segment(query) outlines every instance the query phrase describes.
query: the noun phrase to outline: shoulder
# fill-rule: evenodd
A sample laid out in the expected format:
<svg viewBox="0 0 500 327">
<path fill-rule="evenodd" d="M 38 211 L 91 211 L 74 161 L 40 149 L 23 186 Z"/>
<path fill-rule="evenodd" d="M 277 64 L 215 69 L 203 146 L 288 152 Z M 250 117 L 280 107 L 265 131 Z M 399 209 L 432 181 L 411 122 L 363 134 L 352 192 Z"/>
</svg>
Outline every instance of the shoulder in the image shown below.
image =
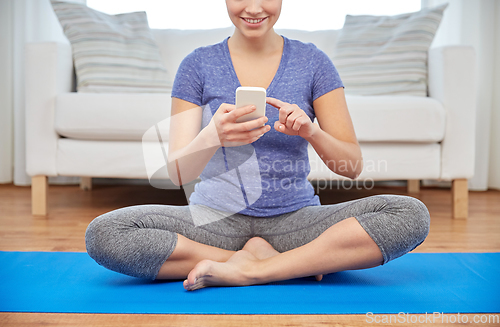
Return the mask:
<svg viewBox="0 0 500 327">
<path fill-rule="evenodd" d="M 311 43 L 307 43 L 297 40 L 292 39 L 288 39 L 284 37 L 286 42 L 288 43 L 288 47 L 289 57 L 288 61 L 293 64 L 292 68 L 293 66 L 302 71 L 305 69 L 312 73 L 316 73 L 320 72 L 325 69 L 330 70 L 330 66 L 334 66 L 332 62 L 328 55 L 318 48 L 315 44 Z"/>
<path fill-rule="evenodd" d="M 185 57 L 185 60 L 192 61 L 201 62 L 209 60 L 217 59 L 222 60 L 224 56 L 224 49 L 226 40 L 221 41 L 221 42 L 211 45 L 201 47 L 197 48 Z"/>
<path fill-rule="evenodd" d="M 315 57 L 319 56 L 328 58 L 328 56 L 313 43 L 307 43 L 297 40 L 293 39 L 289 39 L 284 36 L 283 37 L 288 44 L 291 54 L 295 56 L 302 57 L 310 59 L 309 60 Z"/>
</svg>

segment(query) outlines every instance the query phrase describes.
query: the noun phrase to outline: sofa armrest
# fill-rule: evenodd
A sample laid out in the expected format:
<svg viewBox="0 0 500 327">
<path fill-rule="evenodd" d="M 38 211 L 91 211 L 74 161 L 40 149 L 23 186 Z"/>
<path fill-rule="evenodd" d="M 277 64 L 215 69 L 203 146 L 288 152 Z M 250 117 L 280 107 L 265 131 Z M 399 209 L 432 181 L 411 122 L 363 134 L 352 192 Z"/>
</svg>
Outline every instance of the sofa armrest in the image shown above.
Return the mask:
<svg viewBox="0 0 500 327">
<path fill-rule="evenodd" d="M 71 48 L 69 44 L 49 42 L 41 43 L 27 43 L 25 50 L 25 105 L 26 111 L 25 115 L 26 129 L 26 158 L 27 172 L 29 176 L 42 175 L 57 176 L 56 163 L 57 143 L 58 137 L 54 127 L 54 113 L 56 96 L 61 93 L 70 92 L 73 88 L 73 66 Z"/>
<path fill-rule="evenodd" d="M 476 91 L 476 74 L 475 53 L 473 48 L 469 46 L 444 46 L 430 49 L 428 62 L 429 96 L 438 100 L 442 103 L 446 111 L 446 127 L 441 152 L 441 179 L 446 180 L 472 177 L 474 173 L 475 151 Z"/>
</svg>

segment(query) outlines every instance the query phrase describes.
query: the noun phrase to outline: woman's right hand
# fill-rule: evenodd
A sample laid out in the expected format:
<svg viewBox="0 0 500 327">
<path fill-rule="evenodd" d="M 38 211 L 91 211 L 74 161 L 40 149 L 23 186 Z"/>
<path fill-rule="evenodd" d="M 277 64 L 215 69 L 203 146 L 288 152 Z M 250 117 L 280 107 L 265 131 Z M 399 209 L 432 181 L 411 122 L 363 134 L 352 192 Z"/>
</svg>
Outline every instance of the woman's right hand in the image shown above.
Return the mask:
<svg viewBox="0 0 500 327">
<path fill-rule="evenodd" d="M 235 122 L 238 118 L 243 116 L 256 110 L 256 107 L 252 105 L 242 107 L 236 109 L 235 105 L 223 103 L 218 109 L 210 122 L 215 128 L 220 145 L 226 147 L 232 147 L 249 144 L 254 142 L 271 129 L 270 125 L 265 125 L 269 119 L 265 116 L 246 122 Z"/>
</svg>

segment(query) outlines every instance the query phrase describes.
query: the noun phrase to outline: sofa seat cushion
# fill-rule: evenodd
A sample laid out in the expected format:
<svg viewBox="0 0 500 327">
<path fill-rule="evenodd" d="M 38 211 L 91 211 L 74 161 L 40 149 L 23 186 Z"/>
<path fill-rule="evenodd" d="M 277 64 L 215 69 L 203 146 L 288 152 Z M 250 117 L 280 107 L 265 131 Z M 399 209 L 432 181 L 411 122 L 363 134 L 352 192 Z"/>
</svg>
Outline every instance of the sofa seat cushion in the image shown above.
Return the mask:
<svg viewBox="0 0 500 327">
<path fill-rule="evenodd" d="M 57 96 L 55 107 L 55 129 L 59 135 L 69 138 L 85 140 L 120 141 L 141 141 L 145 133 L 151 126 L 164 120 L 170 116 L 171 100 L 170 93 L 160 94 L 108 94 L 74 93 L 64 93 Z M 162 131 L 162 135 L 168 135 L 168 131 Z"/>
<path fill-rule="evenodd" d="M 441 145 L 437 143 L 418 143 L 410 142 L 406 143 L 402 142 L 366 143 L 361 142 L 360 145 L 363 156 L 363 169 L 357 180 L 361 182 L 360 186 L 363 185 L 368 188 L 373 187 L 371 181 L 388 180 L 429 179 L 435 179 L 439 178 L 441 170 L 440 157 L 441 159 Z M 351 180 L 329 170 L 313 148 L 309 145 L 308 150 L 310 161 L 311 171 L 307 179 L 320 181 L 337 180 Z M 345 170 L 345 162 L 340 162 L 336 165 L 339 171 Z M 343 184 L 348 188 L 352 183 Z"/>
<path fill-rule="evenodd" d="M 442 104 L 434 98 L 413 96 L 351 96 L 347 95 L 346 99 L 357 137 L 360 142 L 409 142 L 432 143 L 442 141 L 445 133 L 445 124 L 446 114 Z"/>
<path fill-rule="evenodd" d="M 144 135 L 149 128 L 161 122 L 170 116 L 171 102 L 170 94 L 101 94 L 79 93 L 67 93 L 59 95 L 56 99 L 55 127 L 58 134 L 68 138 L 86 140 L 119 141 L 142 141 Z M 347 102 L 359 142 L 409 142 L 432 143 L 438 142 L 443 139 L 445 127 L 445 112 L 440 102 L 434 99 L 410 96 L 346 96 Z M 168 135 L 168 124 L 160 124 L 161 133 L 164 137 Z M 147 137 L 143 140 L 155 141 Z"/>
</svg>

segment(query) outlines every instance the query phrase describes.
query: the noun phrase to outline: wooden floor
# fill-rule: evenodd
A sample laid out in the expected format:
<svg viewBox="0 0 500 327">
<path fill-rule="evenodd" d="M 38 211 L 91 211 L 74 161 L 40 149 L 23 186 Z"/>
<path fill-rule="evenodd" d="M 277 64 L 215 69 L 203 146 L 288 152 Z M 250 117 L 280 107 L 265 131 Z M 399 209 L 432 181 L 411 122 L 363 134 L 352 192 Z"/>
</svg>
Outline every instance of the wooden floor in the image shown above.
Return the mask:
<svg viewBox="0 0 500 327">
<path fill-rule="evenodd" d="M 45 217 L 33 217 L 30 212 L 30 188 L 10 185 L 0 185 L 0 251 L 85 251 L 84 236 L 85 229 L 92 219 L 102 213 L 125 206 L 140 204 L 186 204 L 182 191 L 170 190 L 160 190 L 147 186 L 120 186 L 98 185 L 91 191 L 82 191 L 76 186 L 49 186 L 49 215 Z M 61 326 L 269 326 L 360 326 L 367 324 L 365 315 L 166 315 L 139 315 L 0 313 L 0 326 L 36 326 L 40 325 Z M 452 220 L 451 215 L 451 194 L 449 189 L 429 188 L 422 188 L 420 193 L 412 195 L 423 201 L 428 207 L 431 214 L 431 229 L 427 240 L 414 252 L 500 252 L 500 191 L 470 192 L 469 220 Z M 401 187 L 380 187 L 370 190 L 339 190 L 335 188 L 318 192 L 323 204 L 336 203 L 366 196 L 385 193 L 396 194 L 406 194 L 406 189 Z M 388 324 L 376 324 L 381 327 Z"/>
</svg>

